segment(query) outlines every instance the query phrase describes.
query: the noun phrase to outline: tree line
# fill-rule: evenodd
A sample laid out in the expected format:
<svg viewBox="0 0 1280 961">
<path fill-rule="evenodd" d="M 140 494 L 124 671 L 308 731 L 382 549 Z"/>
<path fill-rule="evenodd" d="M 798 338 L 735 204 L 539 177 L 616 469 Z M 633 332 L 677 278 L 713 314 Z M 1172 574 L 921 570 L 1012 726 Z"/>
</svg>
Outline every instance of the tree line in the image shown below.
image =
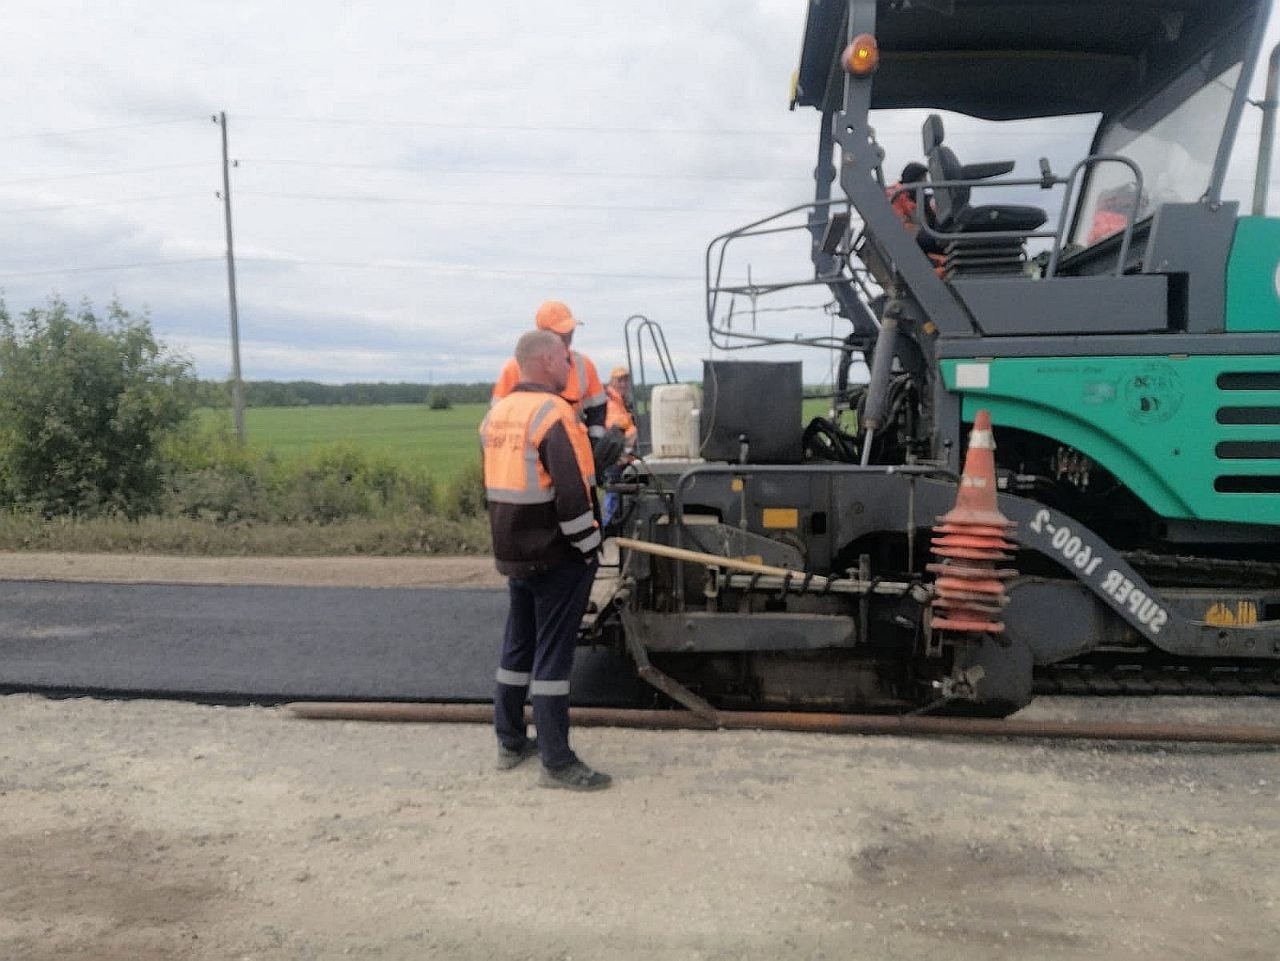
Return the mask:
<svg viewBox="0 0 1280 961">
<path fill-rule="evenodd" d="M 488 403 L 493 382 L 455 383 L 433 385 L 407 382 L 327 384 L 309 381 L 283 381 L 259 380 L 244 382 L 245 405 L 249 407 L 294 407 L 316 405 L 351 405 L 428 404 L 438 407 L 472 403 Z M 196 407 L 230 407 L 231 399 L 229 382 L 199 379 L 194 386 Z"/>
</svg>

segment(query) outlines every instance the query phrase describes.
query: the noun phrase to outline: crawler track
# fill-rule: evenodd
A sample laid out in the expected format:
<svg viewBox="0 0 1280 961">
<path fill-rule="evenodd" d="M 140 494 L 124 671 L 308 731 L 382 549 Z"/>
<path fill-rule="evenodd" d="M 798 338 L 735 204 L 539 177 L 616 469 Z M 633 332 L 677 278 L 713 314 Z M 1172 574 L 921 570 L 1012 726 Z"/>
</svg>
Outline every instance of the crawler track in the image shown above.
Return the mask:
<svg viewBox="0 0 1280 961">
<path fill-rule="evenodd" d="M 1036 669 L 1036 694 L 1111 695 L 1280 696 L 1280 660 L 1224 661 L 1209 659 L 1174 659 L 1153 650 L 1145 651 L 1095 653 L 1081 659 Z M 1227 559 L 1135 551 L 1122 555 L 1155 587 L 1194 588 L 1220 588 L 1226 583 L 1239 590 L 1268 590 L 1280 583 L 1280 564 L 1268 561 Z"/>
<path fill-rule="evenodd" d="M 1235 663 L 1170 661 L 1143 656 L 1108 655 L 1036 669 L 1036 694 L 1112 695 L 1280 696 L 1280 662 Z"/>
</svg>

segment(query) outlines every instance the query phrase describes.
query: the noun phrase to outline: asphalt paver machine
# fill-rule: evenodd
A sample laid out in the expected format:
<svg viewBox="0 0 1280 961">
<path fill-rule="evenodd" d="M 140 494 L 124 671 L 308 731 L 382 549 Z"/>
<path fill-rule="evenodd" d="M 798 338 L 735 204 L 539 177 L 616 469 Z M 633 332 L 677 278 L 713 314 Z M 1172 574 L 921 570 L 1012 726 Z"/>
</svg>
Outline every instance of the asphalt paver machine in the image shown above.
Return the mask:
<svg viewBox="0 0 1280 961">
<path fill-rule="evenodd" d="M 707 360 L 701 388 L 669 384 L 654 391 L 652 452 L 624 478 L 620 574 L 613 594 L 592 613 L 584 641 L 624 646 L 653 685 L 696 711 L 735 705 L 1006 714 L 1028 703 L 1038 682 L 1095 689 L 1271 692 L 1280 689 L 1280 219 L 1244 215 L 1222 192 L 1269 12 L 1268 0 L 877 0 L 811 0 L 791 107 L 815 110 L 818 121 L 814 200 L 715 238 L 707 253 L 707 311 L 711 344 L 728 349 L 786 343 L 832 351 L 838 362 L 831 415 L 802 424 L 800 362 Z M 1044 159 L 1030 175 L 992 157 L 956 157 L 942 115 L 971 122 L 1088 120 L 1094 133 L 1071 157 Z M 807 248 L 814 268 L 792 281 L 731 283 L 724 274 L 732 246 L 791 231 Z M 890 184 L 872 120 L 904 108 L 919 111 L 925 178 L 905 185 Z M 834 328 L 809 335 L 769 333 L 756 308 L 770 295 L 803 287 L 822 292 Z M 989 482 L 995 515 L 956 527 L 956 502 Z M 975 453 L 991 460 L 990 479 L 965 467 Z M 752 323 L 724 310 L 749 295 Z"/>
</svg>

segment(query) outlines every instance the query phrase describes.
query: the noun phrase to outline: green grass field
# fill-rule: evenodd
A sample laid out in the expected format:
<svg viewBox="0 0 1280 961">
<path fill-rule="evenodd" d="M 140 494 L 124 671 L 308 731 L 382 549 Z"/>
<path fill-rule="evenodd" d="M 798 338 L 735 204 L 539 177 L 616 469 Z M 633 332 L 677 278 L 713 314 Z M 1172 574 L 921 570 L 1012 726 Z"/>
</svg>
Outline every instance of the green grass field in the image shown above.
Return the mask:
<svg viewBox="0 0 1280 961">
<path fill-rule="evenodd" d="M 250 443 L 276 452 L 282 456 L 303 455 L 339 442 L 372 453 L 379 453 L 405 464 L 425 468 L 440 481 L 451 478 L 479 459 L 478 428 L 489 405 L 481 404 L 456 405 L 450 410 L 431 410 L 425 405 L 402 405 L 251 408 L 246 411 L 246 429 Z M 205 409 L 198 413 L 201 422 L 231 425 L 230 411 Z M 828 401 L 820 399 L 804 402 L 804 421 L 826 412 Z"/>
<path fill-rule="evenodd" d="M 339 443 L 388 457 L 404 464 L 428 469 L 431 474 L 441 480 L 456 476 L 468 465 L 479 461 L 478 427 L 489 406 L 485 404 L 457 405 L 448 410 L 431 410 L 425 405 L 402 405 L 251 408 L 246 411 L 246 431 L 251 444 L 274 451 L 284 457 L 309 454 L 319 448 Z M 198 415 L 203 423 L 232 424 L 230 411 L 204 409 Z"/>
</svg>

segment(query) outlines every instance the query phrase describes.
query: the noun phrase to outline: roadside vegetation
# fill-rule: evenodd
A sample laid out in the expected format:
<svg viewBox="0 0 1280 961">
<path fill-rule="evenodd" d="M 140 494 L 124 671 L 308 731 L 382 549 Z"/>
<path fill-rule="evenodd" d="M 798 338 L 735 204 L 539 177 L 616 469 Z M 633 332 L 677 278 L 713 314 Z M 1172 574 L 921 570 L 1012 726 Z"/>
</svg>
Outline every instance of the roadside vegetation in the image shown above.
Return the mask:
<svg viewBox="0 0 1280 961">
<path fill-rule="evenodd" d="M 388 388 L 405 398 L 407 385 L 344 385 L 349 389 L 297 384 L 290 408 L 249 410 L 249 444 L 240 445 L 230 427 L 230 411 L 198 406 L 222 401 L 226 388 L 195 380 L 190 364 L 155 340 L 149 320 L 112 303 L 104 314 L 86 304 L 75 310 L 57 298 L 14 319 L 0 302 L 0 549 L 135 551 L 230 554 L 467 553 L 488 551 L 476 435 L 484 404 L 456 404 L 442 389 L 417 387 L 418 403 L 367 407 Z M 353 406 L 311 406 L 311 400 L 343 399 Z M 472 400 L 475 385 L 459 385 L 459 399 Z M 270 396 L 294 385 L 271 385 L 260 393 Z"/>
<path fill-rule="evenodd" d="M 322 384 L 307 382 L 250 382 L 245 385 L 247 444 L 234 437 L 227 384 L 196 379 L 190 364 L 155 339 L 149 320 L 113 302 L 103 313 L 86 304 L 75 310 L 57 299 L 13 318 L 0 300 L 0 550 L 117 551 L 236 555 L 485 553 L 489 545 L 476 431 L 488 406 L 489 384 Z M 805 402 L 805 419 L 825 411 L 824 400 Z"/>
</svg>

